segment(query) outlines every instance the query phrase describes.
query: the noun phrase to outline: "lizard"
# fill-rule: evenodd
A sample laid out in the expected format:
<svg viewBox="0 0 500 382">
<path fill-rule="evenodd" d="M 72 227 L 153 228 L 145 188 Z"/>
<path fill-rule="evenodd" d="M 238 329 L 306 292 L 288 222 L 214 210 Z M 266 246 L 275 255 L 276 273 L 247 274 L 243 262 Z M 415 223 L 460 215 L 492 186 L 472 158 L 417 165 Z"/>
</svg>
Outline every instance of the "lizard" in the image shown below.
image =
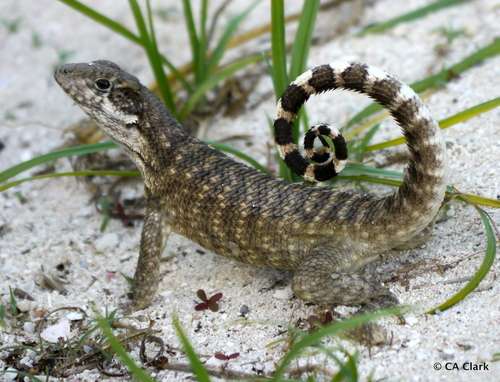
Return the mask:
<svg viewBox="0 0 500 382">
<path fill-rule="evenodd" d="M 279 153 L 287 165 L 309 183 L 291 183 L 260 172 L 216 150 L 188 133 L 156 96 L 135 77 L 108 60 L 99 60 L 86 63 L 63 64 L 54 71 L 55 80 L 83 111 L 96 121 L 105 134 L 121 146 L 141 172 L 147 203 L 134 282 L 132 310 L 144 309 L 153 302 L 160 284 L 160 257 L 170 233 L 175 232 L 218 254 L 251 264 L 292 271 L 292 291 L 302 300 L 322 305 L 389 306 L 398 304 L 397 298 L 374 271 L 367 271 L 367 265 L 378 259 L 384 252 L 412 241 L 431 225 L 444 199 L 446 183 L 446 153 L 437 123 L 426 106 L 410 87 L 384 71 L 362 63 L 341 61 L 315 67 L 296 78 L 286 89 L 277 103 L 277 114 L 274 123 L 274 137 Z M 346 143 L 339 130 L 327 125 L 313 126 L 305 136 L 305 156 L 292 141 L 292 124 L 302 106 L 312 95 L 339 88 L 363 93 L 385 107 L 402 129 L 407 142 L 409 157 L 401 186 L 393 193 L 380 195 L 359 190 L 340 190 L 321 184 L 342 170 L 347 158 Z M 317 136 L 325 146 L 324 134 L 330 136 L 335 150 L 313 148 Z M 309 182 L 320 182 L 318 187 Z"/>
</svg>

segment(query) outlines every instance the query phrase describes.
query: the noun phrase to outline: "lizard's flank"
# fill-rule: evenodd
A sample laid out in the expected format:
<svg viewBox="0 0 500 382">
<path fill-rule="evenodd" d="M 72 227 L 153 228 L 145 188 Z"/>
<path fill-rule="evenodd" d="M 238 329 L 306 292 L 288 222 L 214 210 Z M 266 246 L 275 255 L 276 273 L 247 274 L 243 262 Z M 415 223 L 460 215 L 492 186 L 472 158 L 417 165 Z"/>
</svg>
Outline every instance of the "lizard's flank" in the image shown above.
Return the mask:
<svg viewBox="0 0 500 382">
<path fill-rule="evenodd" d="M 343 62 L 319 66 L 299 76 L 287 89 L 278 102 L 277 117 L 274 123 L 276 141 L 281 156 L 292 170 L 309 181 L 322 181 L 330 178 L 342 170 L 347 158 L 346 144 L 341 134 L 334 127 L 323 125 L 313 127 L 304 138 L 305 157 L 292 141 L 292 123 L 302 105 L 311 95 L 338 88 L 364 93 L 384 106 L 402 128 L 407 141 L 410 156 L 403 183 L 396 192 L 383 196 L 357 191 L 341 191 L 326 187 L 286 182 L 261 173 L 218 152 L 189 134 L 169 113 L 159 99 L 136 79 L 112 62 L 102 61 L 63 65 L 56 70 L 55 77 L 60 86 L 88 115 L 94 119 L 108 136 L 123 147 L 142 173 L 147 201 L 146 213 L 134 286 L 134 308 L 144 308 L 152 302 L 159 285 L 160 257 L 170 231 L 178 233 L 221 255 L 249 263 L 294 271 L 292 287 L 296 295 L 305 300 L 317 303 L 370 306 L 374 304 L 389 305 L 397 303 L 396 298 L 365 265 L 377 259 L 382 252 L 418 239 L 432 223 L 444 198 L 446 168 L 444 147 L 437 124 L 417 95 L 406 85 L 381 70 L 359 63 Z M 315 149 L 313 143 L 316 137 L 327 147 L 324 135 L 331 137 L 335 150 L 331 154 L 328 148 Z"/>
</svg>

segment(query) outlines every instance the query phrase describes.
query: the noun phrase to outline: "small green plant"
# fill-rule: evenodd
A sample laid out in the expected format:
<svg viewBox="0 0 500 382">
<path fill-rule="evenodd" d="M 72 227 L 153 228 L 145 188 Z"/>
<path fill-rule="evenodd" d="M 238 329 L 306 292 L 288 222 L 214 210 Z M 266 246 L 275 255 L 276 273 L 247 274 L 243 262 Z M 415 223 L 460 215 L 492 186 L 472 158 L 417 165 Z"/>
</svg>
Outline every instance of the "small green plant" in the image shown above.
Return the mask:
<svg viewBox="0 0 500 382">
<path fill-rule="evenodd" d="M 468 0 L 438 0 L 409 12 L 383 22 L 378 23 L 367 27 L 362 30 L 358 35 L 364 35 L 372 33 L 381 33 L 398 25 L 402 23 L 408 22 L 424 17 L 428 15 L 449 7 L 459 5 L 466 2 Z"/>
<path fill-rule="evenodd" d="M 440 34 L 446 39 L 446 44 L 450 44 L 456 39 L 460 37 L 466 36 L 467 33 L 466 33 L 465 29 L 461 28 L 446 27 L 442 27 L 435 30 Z"/>
<path fill-rule="evenodd" d="M 6 327 L 6 312 L 5 305 L 1 303 L 0 304 L 0 329 Z"/>
<path fill-rule="evenodd" d="M 40 34 L 34 31 L 33 33 L 32 31 L 31 43 L 32 47 L 36 49 L 40 48 L 43 44 L 42 38 L 41 38 Z"/>
<path fill-rule="evenodd" d="M 17 305 L 17 301 L 13 291 L 11 287 L 9 285 L 9 302 L 10 312 L 13 317 L 17 316 L 17 315 L 19 312 Z"/>
<path fill-rule="evenodd" d="M 263 59 L 263 55 L 255 55 L 237 60 L 225 66 L 220 66 L 231 37 L 233 37 L 242 21 L 248 16 L 255 6 L 256 1 L 229 21 L 212 51 L 207 28 L 208 0 L 202 0 L 199 17 L 200 21 L 199 26 L 195 24 L 190 0 L 186 0 L 182 2 L 187 31 L 190 37 L 190 43 L 192 54 L 191 64 L 194 69 L 194 78 L 190 79 L 185 74 L 178 70 L 166 56 L 161 54 L 156 40 L 152 9 L 149 0 L 146 1 L 146 17 L 137 0 L 129 0 L 129 5 L 134 17 L 139 34 L 137 35 L 122 24 L 106 16 L 77 0 L 58 0 L 61 2 L 135 43 L 141 45 L 144 49 L 148 58 L 163 100 L 172 114 L 182 120 L 186 118 L 200 102 L 204 99 L 207 92 L 238 71 Z M 183 87 L 188 96 L 179 106 L 172 85 L 168 82 L 164 66 L 168 69 L 173 76 Z"/>
<path fill-rule="evenodd" d="M 2 24 L 6 29 L 9 34 L 13 34 L 18 32 L 22 21 L 21 16 L 13 19 L 2 18 L 4 17 L 0 18 L 0 24 Z"/>
<path fill-rule="evenodd" d="M 118 339 L 114 336 L 109 323 L 109 319 L 102 317 L 97 319 L 98 326 L 106 338 L 110 346 L 115 353 L 121 361 L 124 364 L 135 379 L 141 382 L 153 382 L 155 381 L 151 376 L 135 363 L 131 357 L 127 352 Z"/>
</svg>

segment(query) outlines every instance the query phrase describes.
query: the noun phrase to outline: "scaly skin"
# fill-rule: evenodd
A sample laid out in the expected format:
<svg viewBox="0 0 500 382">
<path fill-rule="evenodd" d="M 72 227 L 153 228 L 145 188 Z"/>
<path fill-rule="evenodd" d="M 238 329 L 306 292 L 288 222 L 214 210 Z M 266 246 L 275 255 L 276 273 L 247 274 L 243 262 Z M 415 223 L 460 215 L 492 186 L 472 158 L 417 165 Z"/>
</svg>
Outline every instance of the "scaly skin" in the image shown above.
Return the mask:
<svg viewBox="0 0 500 382">
<path fill-rule="evenodd" d="M 135 279 L 134 306 L 137 310 L 152 303 L 159 284 L 159 259 L 169 232 L 174 231 L 221 255 L 249 263 L 294 271 L 292 289 L 302 299 L 323 304 L 370 305 L 377 301 L 388 305 L 398 301 L 378 280 L 377 276 L 364 270 L 363 266 L 376 259 L 380 253 L 410 241 L 432 222 L 444 198 L 445 186 L 445 152 L 436 123 L 420 100 L 410 88 L 380 70 L 356 63 L 341 63 L 320 66 L 303 74 L 289 86 L 278 103 L 275 136 L 281 155 L 293 170 L 311 181 L 327 179 L 340 171 L 346 158 L 345 141 L 334 128 L 316 127 L 308 134 L 306 156 L 321 163 L 314 164 L 303 158 L 291 140 L 291 123 L 301 106 L 310 95 L 339 87 L 365 93 L 386 107 L 401 126 L 407 139 L 411 158 L 407 167 L 403 185 L 392 195 L 379 196 L 358 191 L 342 191 L 302 184 L 292 184 L 270 177 L 231 159 L 188 134 L 173 118 L 158 99 L 134 77 L 107 60 L 89 63 L 69 64 L 59 67 L 54 75 L 58 83 L 88 115 L 94 118 L 107 135 L 123 146 L 142 174 L 148 203 Z M 330 134 L 335 144 L 335 155 L 312 149 L 311 139 L 320 134 Z"/>
</svg>

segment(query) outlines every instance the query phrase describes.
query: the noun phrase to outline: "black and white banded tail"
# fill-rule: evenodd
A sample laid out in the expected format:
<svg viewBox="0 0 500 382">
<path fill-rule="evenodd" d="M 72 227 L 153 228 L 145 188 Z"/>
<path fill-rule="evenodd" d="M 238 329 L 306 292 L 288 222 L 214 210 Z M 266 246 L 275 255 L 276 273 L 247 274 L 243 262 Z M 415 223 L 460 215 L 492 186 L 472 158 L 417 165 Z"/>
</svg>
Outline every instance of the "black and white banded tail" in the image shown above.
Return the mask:
<svg viewBox="0 0 500 382">
<path fill-rule="evenodd" d="M 324 181 L 336 175 L 342 168 L 347 155 L 344 140 L 337 130 L 323 125 L 315 127 L 307 133 L 304 140 L 306 157 L 301 154 L 292 139 L 292 124 L 300 108 L 312 95 L 339 88 L 364 93 L 389 110 L 396 122 L 402 127 L 410 154 L 410 159 L 406 170 L 403 184 L 396 193 L 390 196 L 387 202 L 401 212 L 412 209 L 432 213 L 437 211 L 444 197 L 445 185 L 445 150 L 436 121 L 432 117 L 428 109 L 410 87 L 381 70 L 361 63 L 343 61 L 327 65 L 319 66 L 305 72 L 290 84 L 277 104 L 277 114 L 274 124 L 274 136 L 281 157 L 293 171 L 308 181 Z M 326 145 L 322 135 L 328 135 L 332 138 L 335 148 L 335 155 L 330 155 L 323 149 L 313 149 L 313 141 L 317 137 Z"/>
</svg>

